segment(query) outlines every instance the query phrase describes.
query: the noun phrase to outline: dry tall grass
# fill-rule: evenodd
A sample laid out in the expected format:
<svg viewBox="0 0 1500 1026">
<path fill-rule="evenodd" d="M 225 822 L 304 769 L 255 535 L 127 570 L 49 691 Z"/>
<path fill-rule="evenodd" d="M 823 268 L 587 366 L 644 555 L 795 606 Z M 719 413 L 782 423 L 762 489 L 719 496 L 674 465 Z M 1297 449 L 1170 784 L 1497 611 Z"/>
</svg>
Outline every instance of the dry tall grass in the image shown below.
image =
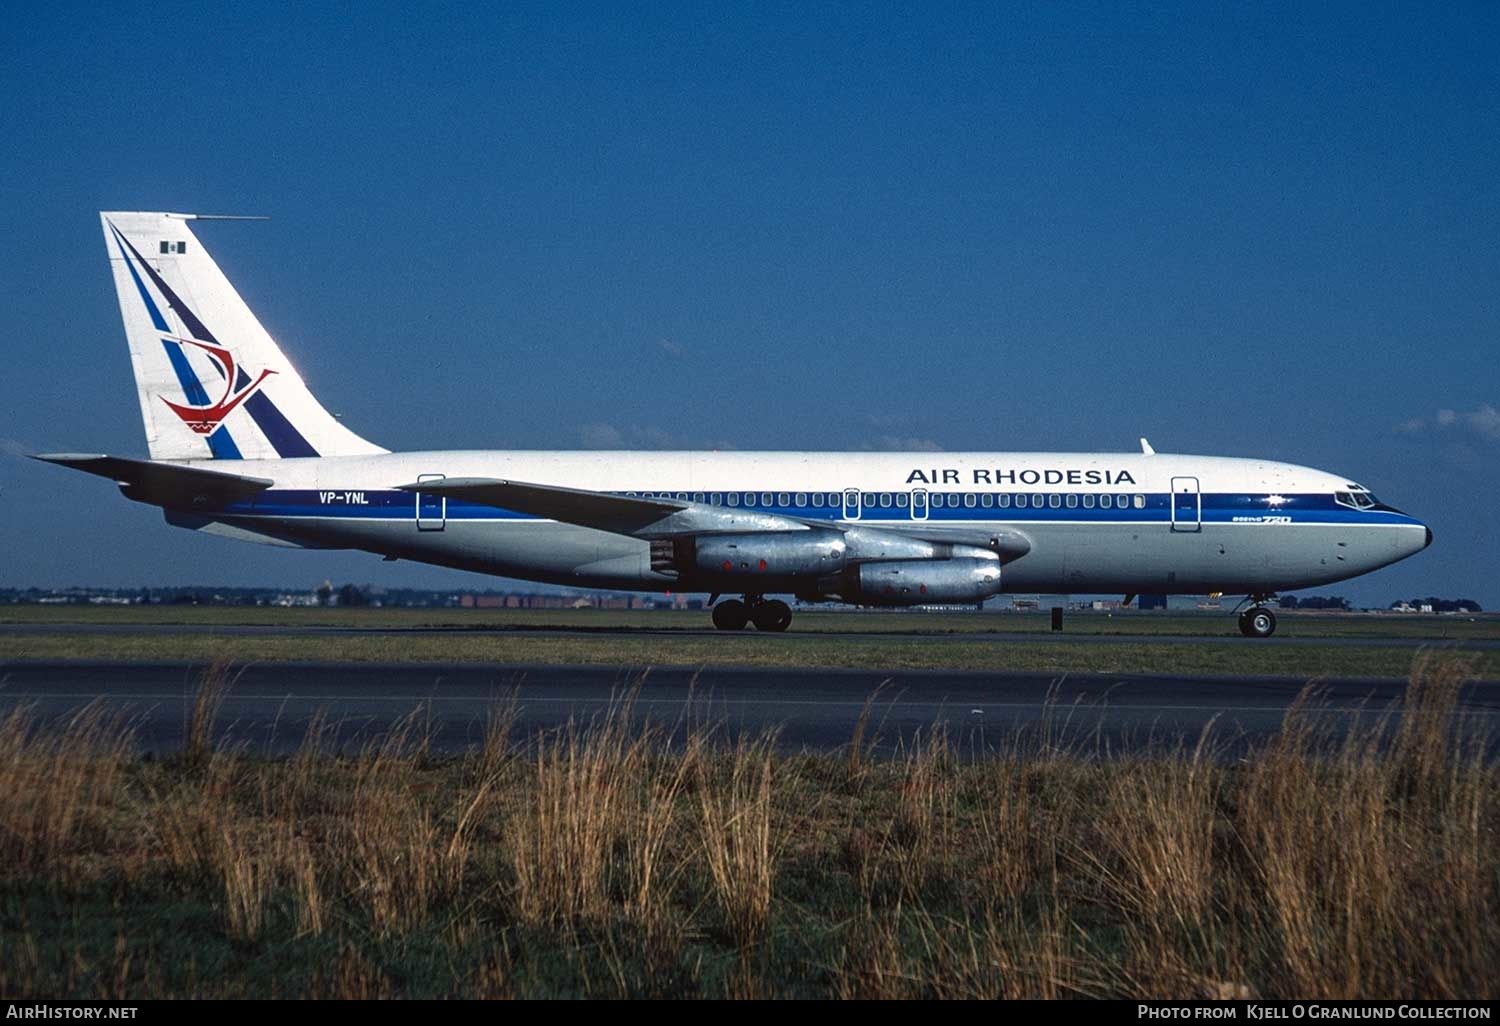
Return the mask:
<svg viewBox="0 0 1500 1026">
<path fill-rule="evenodd" d="M 720 763 L 701 759 L 697 790 L 700 808 L 703 857 L 729 936 L 743 949 L 760 942 L 769 926 L 776 866 L 772 842 L 774 733 L 750 739 L 741 738 Z"/>
<path fill-rule="evenodd" d="M 1486 759 L 1483 736 L 1453 712 L 1467 671 L 1462 663 L 1419 658 L 1397 725 L 1383 715 L 1377 723 L 1335 739 L 1310 699 L 1295 709 L 1279 738 L 1247 769 L 1234 824 L 1251 870 L 1237 878 L 1239 900 L 1254 903 L 1249 926 L 1270 990 L 1332 997 L 1432 995 L 1491 989 L 1497 971 L 1496 860 L 1498 782 L 1493 763 Z"/>
<path fill-rule="evenodd" d="M 604 921 L 609 911 L 612 888 L 625 886 L 613 853 L 623 844 L 640 803 L 642 782 L 652 748 L 649 730 L 634 736 L 629 728 L 630 707 L 628 697 L 602 718 L 584 726 L 571 721 L 553 737 L 537 739 L 532 764 L 532 795 L 510 824 L 509 843 L 515 874 L 515 909 L 523 920 L 535 926 Z"/>
<path fill-rule="evenodd" d="M 203 766 L 209 762 L 215 752 L 214 730 L 220 713 L 238 676 L 230 662 L 222 657 L 214 660 L 201 674 L 189 705 L 184 727 L 183 758 L 190 766 Z"/>
<path fill-rule="evenodd" d="M 141 760 L 124 725 L 98 707 L 45 726 L 25 708 L 0 718 L 0 993 L 135 996 L 845 995 L 852 996 L 1494 997 L 1500 963 L 1500 776 L 1483 725 L 1458 714 L 1465 665 L 1424 656 L 1399 710 L 1371 710 L 1351 726 L 1308 690 L 1268 745 L 1231 761 L 1208 732 L 1198 745 L 1105 759 L 1057 714 L 983 758 L 958 753 L 939 724 L 888 758 L 873 758 L 867 736 L 839 756 L 779 753 L 774 735 L 731 739 L 709 724 L 670 729 L 644 722 L 625 695 L 605 717 L 516 743 L 514 703 L 499 702 L 482 743 L 468 757 L 435 758 L 421 709 L 356 755 L 343 755 L 315 723 L 301 752 L 279 761 L 213 746 L 214 702 L 205 698 L 192 759 Z"/>
<path fill-rule="evenodd" d="M 42 727 L 27 706 L 19 706 L 0 719 L 0 879 L 50 871 L 69 865 L 69 858 L 92 849 L 108 830 L 110 817 L 122 790 L 135 744 L 122 718 L 108 714 L 98 702 L 59 722 Z"/>
</svg>

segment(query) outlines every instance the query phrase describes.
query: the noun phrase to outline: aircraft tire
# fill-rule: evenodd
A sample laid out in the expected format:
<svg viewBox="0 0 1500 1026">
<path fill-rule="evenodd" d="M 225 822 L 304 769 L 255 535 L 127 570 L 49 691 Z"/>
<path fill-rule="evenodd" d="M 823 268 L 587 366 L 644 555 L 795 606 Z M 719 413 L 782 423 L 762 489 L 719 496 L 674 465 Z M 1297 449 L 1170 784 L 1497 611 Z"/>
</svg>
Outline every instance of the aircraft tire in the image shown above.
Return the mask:
<svg viewBox="0 0 1500 1026">
<path fill-rule="evenodd" d="M 713 625 L 720 630 L 742 630 L 749 620 L 749 611 L 744 603 L 738 600 L 731 599 L 720 602 L 714 606 L 711 613 Z"/>
<path fill-rule="evenodd" d="M 758 604 L 751 610 L 751 616 L 756 627 L 759 631 L 782 632 L 789 628 L 792 618 L 791 608 L 784 602 L 779 600 L 770 600 Z"/>
<path fill-rule="evenodd" d="M 1276 616 L 1270 609 L 1263 607 L 1256 607 L 1240 613 L 1239 626 L 1241 633 L 1248 637 L 1265 638 L 1274 634 L 1276 627 Z"/>
</svg>

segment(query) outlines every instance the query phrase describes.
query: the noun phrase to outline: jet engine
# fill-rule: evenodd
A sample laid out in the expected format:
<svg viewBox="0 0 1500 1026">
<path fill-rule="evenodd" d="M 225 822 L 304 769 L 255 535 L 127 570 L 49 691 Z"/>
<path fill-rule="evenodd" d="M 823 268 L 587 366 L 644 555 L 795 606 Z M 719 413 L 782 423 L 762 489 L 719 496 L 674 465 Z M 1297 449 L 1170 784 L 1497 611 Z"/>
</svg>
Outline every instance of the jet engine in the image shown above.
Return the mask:
<svg viewBox="0 0 1500 1026">
<path fill-rule="evenodd" d="M 651 567 L 657 571 L 674 571 L 686 577 L 724 578 L 742 575 L 760 578 L 818 578 L 841 571 L 847 566 L 848 548 L 843 532 L 833 530 L 813 529 L 805 531 L 766 532 L 702 535 L 651 542 Z"/>
<path fill-rule="evenodd" d="M 975 545 L 924 539 L 896 532 L 859 527 L 836 530 L 816 527 L 806 530 L 703 534 L 650 541 L 651 569 L 676 576 L 685 588 L 753 593 L 793 591 L 802 599 L 816 601 L 839 600 L 856 604 L 892 606 L 978 602 L 1000 591 L 1001 559 L 996 550 Z"/>
<path fill-rule="evenodd" d="M 998 558 L 950 558 L 949 559 L 870 562 L 849 568 L 828 590 L 847 602 L 863 605 L 902 606 L 928 604 L 977 603 L 1001 591 L 1001 567 Z"/>
</svg>

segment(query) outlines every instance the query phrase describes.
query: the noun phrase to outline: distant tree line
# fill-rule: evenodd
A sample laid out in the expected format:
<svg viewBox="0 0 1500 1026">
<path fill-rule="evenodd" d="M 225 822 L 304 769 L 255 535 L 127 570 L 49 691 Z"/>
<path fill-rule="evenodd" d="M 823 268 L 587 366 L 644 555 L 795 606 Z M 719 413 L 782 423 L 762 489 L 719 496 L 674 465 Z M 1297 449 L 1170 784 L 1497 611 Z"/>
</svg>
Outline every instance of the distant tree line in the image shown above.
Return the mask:
<svg viewBox="0 0 1500 1026">
<path fill-rule="evenodd" d="M 1299 599 L 1295 596 L 1286 596 L 1279 599 L 1279 607 L 1283 609 L 1330 610 L 1351 610 L 1352 606 L 1346 598 L 1339 596 L 1310 596 Z"/>
<path fill-rule="evenodd" d="M 330 581 L 325 581 L 315 589 L 318 604 L 325 607 L 336 604 L 341 607 L 362 607 L 370 604 L 370 595 L 365 589 L 351 583 L 347 583 L 335 591 Z"/>
<path fill-rule="evenodd" d="M 1393 602 L 1389 608 L 1393 609 L 1403 605 L 1418 609 L 1430 605 L 1434 612 L 1470 612 L 1477 613 L 1483 611 L 1481 605 L 1476 601 L 1464 598 L 1456 599 L 1446 599 L 1431 596 L 1424 598 L 1413 598 L 1409 600 Z"/>
</svg>

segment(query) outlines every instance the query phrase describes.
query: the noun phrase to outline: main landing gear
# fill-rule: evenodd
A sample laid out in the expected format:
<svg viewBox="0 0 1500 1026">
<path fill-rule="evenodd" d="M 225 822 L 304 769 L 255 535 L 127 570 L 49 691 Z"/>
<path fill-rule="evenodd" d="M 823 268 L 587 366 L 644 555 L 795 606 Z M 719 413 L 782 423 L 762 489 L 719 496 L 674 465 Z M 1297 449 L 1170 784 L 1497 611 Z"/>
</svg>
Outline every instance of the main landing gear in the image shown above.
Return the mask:
<svg viewBox="0 0 1500 1026">
<path fill-rule="evenodd" d="M 712 622 L 718 630 L 740 630 L 752 622 L 758 631 L 781 632 L 787 629 L 792 619 L 792 610 L 785 602 L 778 600 L 766 600 L 760 595 L 746 595 L 744 601 L 730 599 L 717 603 L 712 610 Z"/>
<path fill-rule="evenodd" d="M 1253 595 L 1248 598 L 1254 605 L 1249 609 L 1243 611 L 1239 614 L 1238 621 L 1239 630 L 1244 636 L 1262 638 L 1271 636 L 1276 628 L 1276 617 L 1272 610 L 1262 604 L 1273 596 L 1265 595 Z"/>
</svg>

